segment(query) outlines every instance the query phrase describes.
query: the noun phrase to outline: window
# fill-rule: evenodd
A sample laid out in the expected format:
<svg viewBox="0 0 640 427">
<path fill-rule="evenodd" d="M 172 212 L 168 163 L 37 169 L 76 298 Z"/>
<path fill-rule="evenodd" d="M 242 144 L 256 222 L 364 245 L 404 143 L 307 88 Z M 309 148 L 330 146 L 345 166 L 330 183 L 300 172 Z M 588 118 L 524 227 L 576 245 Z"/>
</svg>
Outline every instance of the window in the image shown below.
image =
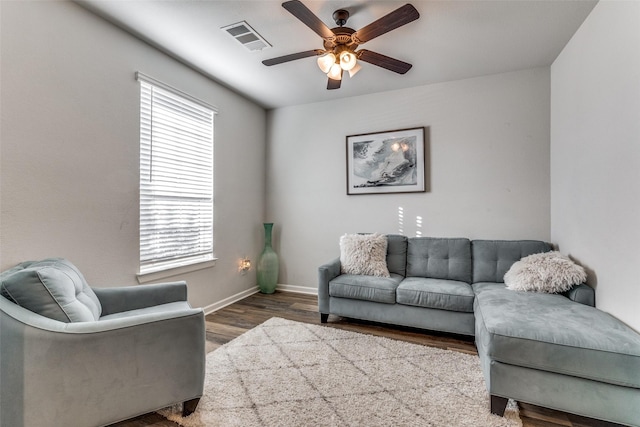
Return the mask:
<svg viewBox="0 0 640 427">
<path fill-rule="evenodd" d="M 141 85 L 140 130 L 140 273 L 143 274 L 213 260 L 213 130 L 215 109 L 189 96 L 138 73 L 137 77 Z"/>
</svg>

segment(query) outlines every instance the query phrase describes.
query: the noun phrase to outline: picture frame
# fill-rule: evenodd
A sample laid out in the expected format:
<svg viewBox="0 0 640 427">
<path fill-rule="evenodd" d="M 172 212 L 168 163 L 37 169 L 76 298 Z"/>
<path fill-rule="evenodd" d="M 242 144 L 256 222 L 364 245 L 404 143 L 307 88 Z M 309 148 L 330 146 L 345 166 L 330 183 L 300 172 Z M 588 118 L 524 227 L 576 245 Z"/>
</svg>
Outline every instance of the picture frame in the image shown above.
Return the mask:
<svg viewBox="0 0 640 427">
<path fill-rule="evenodd" d="M 347 195 L 404 193 L 426 192 L 425 153 L 425 127 L 411 128 L 346 136 Z"/>
</svg>

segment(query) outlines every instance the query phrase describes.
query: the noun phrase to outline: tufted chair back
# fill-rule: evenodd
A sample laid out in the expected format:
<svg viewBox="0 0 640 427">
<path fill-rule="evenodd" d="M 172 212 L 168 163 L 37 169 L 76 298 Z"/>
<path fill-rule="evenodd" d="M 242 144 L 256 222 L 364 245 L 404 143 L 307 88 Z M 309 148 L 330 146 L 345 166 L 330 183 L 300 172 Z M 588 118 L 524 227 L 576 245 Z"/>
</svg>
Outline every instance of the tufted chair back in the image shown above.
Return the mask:
<svg viewBox="0 0 640 427">
<path fill-rule="evenodd" d="M 69 261 L 59 258 L 50 258 L 40 261 L 31 261 L 23 263 L 3 273 L 1 277 L 0 292 L 7 299 L 33 312 L 52 319 L 67 323 L 93 321 L 99 320 L 102 312 L 102 307 L 95 293 L 89 286 L 80 271 Z"/>
</svg>

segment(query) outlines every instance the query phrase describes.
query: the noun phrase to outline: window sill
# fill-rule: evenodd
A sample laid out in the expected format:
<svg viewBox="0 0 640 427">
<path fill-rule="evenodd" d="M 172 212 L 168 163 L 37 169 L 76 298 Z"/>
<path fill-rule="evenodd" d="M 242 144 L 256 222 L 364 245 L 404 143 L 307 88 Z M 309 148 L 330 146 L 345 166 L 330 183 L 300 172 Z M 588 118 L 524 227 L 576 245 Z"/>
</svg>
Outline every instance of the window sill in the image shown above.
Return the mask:
<svg viewBox="0 0 640 427">
<path fill-rule="evenodd" d="M 137 276 L 138 282 L 141 284 L 150 282 L 195 271 L 214 267 L 216 263 L 217 257 L 212 260 L 206 261 L 183 266 L 168 268 L 162 270 L 145 273 L 138 273 Z"/>
</svg>

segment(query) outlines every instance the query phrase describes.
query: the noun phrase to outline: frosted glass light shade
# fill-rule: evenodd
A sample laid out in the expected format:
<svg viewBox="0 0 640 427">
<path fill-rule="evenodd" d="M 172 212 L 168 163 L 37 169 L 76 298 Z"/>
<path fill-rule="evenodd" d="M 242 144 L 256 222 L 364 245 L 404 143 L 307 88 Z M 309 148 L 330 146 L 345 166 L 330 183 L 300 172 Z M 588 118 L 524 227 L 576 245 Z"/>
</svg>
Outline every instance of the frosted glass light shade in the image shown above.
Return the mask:
<svg viewBox="0 0 640 427">
<path fill-rule="evenodd" d="M 329 53 L 318 57 L 317 62 L 317 63 L 319 67 L 322 71 L 325 74 L 329 72 L 331 68 L 335 63 L 336 59 L 335 55 L 333 53 Z"/>
<path fill-rule="evenodd" d="M 340 66 L 343 70 L 348 71 L 354 68 L 356 64 L 356 55 L 350 52 L 346 51 L 345 51 L 340 54 Z"/>
<path fill-rule="evenodd" d="M 327 75 L 330 79 L 335 80 L 341 80 L 342 76 L 342 70 L 339 64 L 335 63 L 331 66 L 331 68 Z"/>
<path fill-rule="evenodd" d="M 348 70 L 350 78 L 351 77 L 353 77 L 357 72 L 361 70 L 361 65 L 356 63 L 354 67 L 349 70 Z"/>
</svg>

